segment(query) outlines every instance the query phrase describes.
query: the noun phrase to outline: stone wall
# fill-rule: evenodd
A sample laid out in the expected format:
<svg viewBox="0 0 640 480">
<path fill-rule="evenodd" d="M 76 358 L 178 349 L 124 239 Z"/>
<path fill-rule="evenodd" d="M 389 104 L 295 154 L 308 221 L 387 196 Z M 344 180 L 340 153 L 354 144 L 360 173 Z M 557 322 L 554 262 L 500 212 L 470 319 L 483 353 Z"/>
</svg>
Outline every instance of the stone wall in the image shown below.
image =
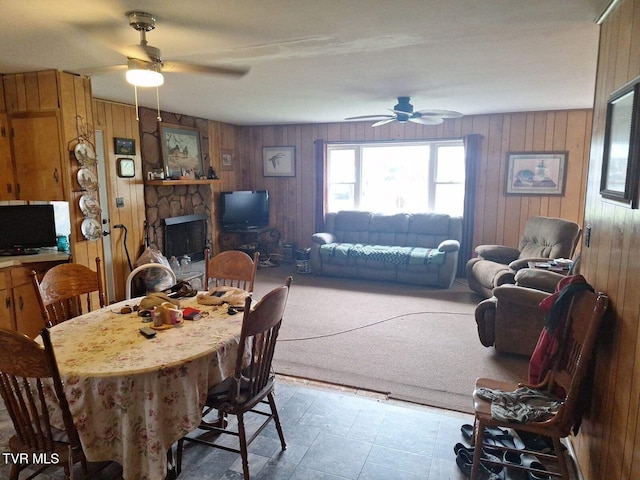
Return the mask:
<svg viewBox="0 0 640 480">
<path fill-rule="evenodd" d="M 211 187 L 207 185 L 145 185 L 145 202 L 148 233 L 151 243 L 163 252 L 163 219 L 178 216 L 203 213 L 208 215 L 207 228 L 207 242 L 211 246 L 214 235 L 212 214 L 213 210 L 213 201 Z M 140 107 L 139 112 L 139 118 L 141 141 L 141 153 L 144 178 L 148 178 L 148 172 L 163 168 L 163 163 L 159 132 L 159 126 L 156 110 Z M 208 120 L 167 112 L 161 112 L 162 122 L 176 125 L 180 125 L 198 129 L 200 133 L 204 167 L 205 173 L 210 165 L 208 129 Z"/>
</svg>

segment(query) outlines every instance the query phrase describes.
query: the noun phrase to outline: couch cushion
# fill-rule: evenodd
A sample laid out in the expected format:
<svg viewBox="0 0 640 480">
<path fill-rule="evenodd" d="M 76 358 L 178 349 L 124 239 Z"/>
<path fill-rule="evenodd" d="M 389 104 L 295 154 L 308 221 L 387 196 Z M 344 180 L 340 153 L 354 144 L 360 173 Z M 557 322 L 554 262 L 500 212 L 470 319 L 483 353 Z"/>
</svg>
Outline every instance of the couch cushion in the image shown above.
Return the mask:
<svg viewBox="0 0 640 480">
<path fill-rule="evenodd" d="M 326 259 L 331 259 L 347 261 L 347 259 L 351 259 L 389 263 L 400 265 L 414 265 L 435 264 L 440 265 L 444 264 L 445 258 L 445 253 L 435 249 L 412 247 L 340 243 L 320 245 L 320 256 Z"/>
</svg>

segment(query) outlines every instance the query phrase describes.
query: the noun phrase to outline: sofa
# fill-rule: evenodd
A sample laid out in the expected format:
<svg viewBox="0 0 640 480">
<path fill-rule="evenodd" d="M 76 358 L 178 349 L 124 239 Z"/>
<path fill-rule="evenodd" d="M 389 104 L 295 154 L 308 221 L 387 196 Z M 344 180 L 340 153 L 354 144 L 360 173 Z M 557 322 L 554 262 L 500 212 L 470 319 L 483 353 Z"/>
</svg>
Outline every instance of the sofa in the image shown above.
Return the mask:
<svg viewBox="0 0 640 480">
<path fill-rule="evenodd" d="M 311 274 L 350 277 L 406 283 L 443 288 L 451 287 L 456 275 L 462 230 L 462 218 L 436 213 L 387 215 L 363 211 L 342 211 L 327 214 L 324 231 L 312 235 L 310 254 Z"/>
</svg>

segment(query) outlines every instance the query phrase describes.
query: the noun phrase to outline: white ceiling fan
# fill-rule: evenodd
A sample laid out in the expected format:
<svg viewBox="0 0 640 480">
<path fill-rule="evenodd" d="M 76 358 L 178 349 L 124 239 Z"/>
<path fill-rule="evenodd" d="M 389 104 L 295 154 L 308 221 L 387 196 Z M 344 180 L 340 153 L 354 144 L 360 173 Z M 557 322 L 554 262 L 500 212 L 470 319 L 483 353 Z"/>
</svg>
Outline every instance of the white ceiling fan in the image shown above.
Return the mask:
<svg viewBox="0 0 640 480">
<path fill-rule="evenodd" d="M 126 13 L 131 27 L 140 33 L 140 44 L 123 47 L 113 47 L 127 57 L 127 64 L 109 66 L 90 69 L 93 74 L 97 75 L 117 70 L 127 70 L 127 81 L 137 86 L 160 86 L 163 82 L 163 73 L 185 73 L 222 75 L 234 77 L 240 77 L 248 73 L 249 67 L 239 67 L 206 65 L 175 61 L 168 61 L 162 58 L 160 49 L 147 43 L 146 33 L 155 29 L 157 19 L 151 14 L 146 12 L 132 11 Z"/>
<path fill-rule="evenodd" d="M 392 122 L 397 122 L 404 123 L 408 121 L 421 124 L 430 125 L 437 125 L 443 123 L 444 119 L 449 118 L 457 118 L 462 117 L 462 113 L 446 110 L 423 110 L 414 112 L 414 108 L 410 101 L 410 97 L 406 96 L 398 97 L 398 103 L 392 109 L 388 109 L 394 114 L 368 115 L 344 118 L 347 120 L 378 120 L 371 126 L 376 127 Z"/>
</svg>

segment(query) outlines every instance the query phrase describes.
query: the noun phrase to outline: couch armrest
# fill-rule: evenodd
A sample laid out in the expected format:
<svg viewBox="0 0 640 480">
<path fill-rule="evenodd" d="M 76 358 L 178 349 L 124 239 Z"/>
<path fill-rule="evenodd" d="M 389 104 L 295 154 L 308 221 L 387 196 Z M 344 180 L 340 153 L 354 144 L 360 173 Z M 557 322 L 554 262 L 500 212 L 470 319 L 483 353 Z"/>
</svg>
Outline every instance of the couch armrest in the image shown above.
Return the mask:
<svg viewBox="0 0 640 480">
<path fill-rule="evenodd" d="M 476 247 L 475 251 L 478 256 L 484 259 L 503 264 L 507 264 L 519 258 L 520 253 L 519 249 L 500 245 L 481 245 Z"/>
<path fill-rule="evenodd" d="M 504 284 L 493 289 L 493 293 L 496 298 L 498 303 L 501 301 L 527 308 L 538 308 L 539 303 L 548 297 L 550 293 L 539 290 L 510 284 Z"/>
<path fill-rule="evenodd" d="M 450 239 L 449 240 L 445 240 L 440 243 L 438 247 L 439 252 L 440 251 L 447 252 L 452 252 L 459 251 L 460 247 L 460 242 L 456 240 Z"/>
<path fill-rule="evenodd" d="M 331 233 L 327 232 L 320 232 L 312 235 L 311 239 L 313 243 L 322 244 L 324 244 L 333 243 L 337 241 L 337 239 L 335 235 Z"/>
<path fill-rule="evenodd" d="M 475 310 L 475 317 L 479 339 L 483 346 L 490 347 L 494 345 L 495 337 L 495 317 L 497 304 L 497 300 L 494 296 L 479 303 Z"/>
<path fill-rule="evenodd" d="M 548 262 L 552 259 L 543 257 L 530 257 L 526 258 L 520 258 L 515 260 L 508 265 L 511 269 L 516 271 L 525 268 L 529 268 L 529 262 Z"/>
<path fill-rule="evenodd" d="M 536 289 L 549 293 L 553 293 L 559 281 L 566 276 L 555 272 L 534 268 L 523 268 L 516 273 L 515 277 L 516 285 Z"/>
</svg>

